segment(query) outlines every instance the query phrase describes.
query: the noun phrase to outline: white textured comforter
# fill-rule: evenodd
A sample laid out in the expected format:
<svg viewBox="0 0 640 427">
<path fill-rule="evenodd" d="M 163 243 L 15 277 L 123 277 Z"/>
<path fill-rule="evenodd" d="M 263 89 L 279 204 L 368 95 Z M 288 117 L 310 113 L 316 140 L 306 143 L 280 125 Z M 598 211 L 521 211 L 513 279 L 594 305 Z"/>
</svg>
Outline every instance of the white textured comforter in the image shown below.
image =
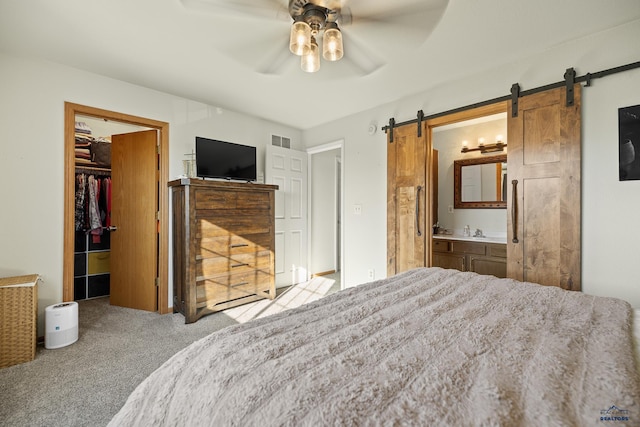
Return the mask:
<svg viewBox="0 0 640 427">
<path fill-rule="evenodd" d="M 626 302 L 510 280 L 435 268 L 414 270 L 394 277 L 342 291 L 305 306 L 251 322 L 222 329 L 179 352 L 145 380 L 109 424 L 115 426 L 146 425 L 235 426 L 411 425 L 422 426 L 547 426 L 640 425 L 640 389 L 632 341 L 632 310 Z M 626 424 L 602 419 L 608 417 L 628 417 Z"/>
</svg>

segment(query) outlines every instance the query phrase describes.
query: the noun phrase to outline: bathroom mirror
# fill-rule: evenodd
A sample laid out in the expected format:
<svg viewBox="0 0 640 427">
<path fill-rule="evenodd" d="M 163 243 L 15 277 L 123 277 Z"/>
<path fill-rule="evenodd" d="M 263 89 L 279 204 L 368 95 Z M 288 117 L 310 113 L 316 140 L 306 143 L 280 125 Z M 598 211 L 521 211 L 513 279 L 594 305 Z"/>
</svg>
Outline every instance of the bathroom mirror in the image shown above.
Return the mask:
<svg viewBox="0 0 640 427">
<path fill-rule="evenodd" d="M 507 154 L 493 156 L 459 160 L 454 161 L 454 205 L 455 209 L 464 208 L 501 208 L 506 209 Z"/>
</svg>

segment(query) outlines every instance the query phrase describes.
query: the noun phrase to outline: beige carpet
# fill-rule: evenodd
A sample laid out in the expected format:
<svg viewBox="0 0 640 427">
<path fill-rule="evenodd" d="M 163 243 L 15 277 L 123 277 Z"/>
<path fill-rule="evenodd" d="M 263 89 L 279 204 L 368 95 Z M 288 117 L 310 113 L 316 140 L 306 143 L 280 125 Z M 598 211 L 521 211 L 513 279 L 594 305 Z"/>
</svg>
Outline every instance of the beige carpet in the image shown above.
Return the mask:
<svg viewBox="0 0 640 427">
<path fill-rule="evenodd" d="M 308 282 L 279 291 L 276 299 L 259 301 L 207 316 L 193 324 L 185 325 L 182 314 L 161 314 L 110 306 L 107 298 L 79 301 L 79 341 L 70 346 L 49 351 L 39 344 L 35 361 L 0 369 L 0 426 L 102 426 L 107 424 L 139 383 L 175 353 L 191 343 L 221 328 L 296 307 L 323 297 L 339 288 L 334 278 L 318 277 Z"/>
</svg>

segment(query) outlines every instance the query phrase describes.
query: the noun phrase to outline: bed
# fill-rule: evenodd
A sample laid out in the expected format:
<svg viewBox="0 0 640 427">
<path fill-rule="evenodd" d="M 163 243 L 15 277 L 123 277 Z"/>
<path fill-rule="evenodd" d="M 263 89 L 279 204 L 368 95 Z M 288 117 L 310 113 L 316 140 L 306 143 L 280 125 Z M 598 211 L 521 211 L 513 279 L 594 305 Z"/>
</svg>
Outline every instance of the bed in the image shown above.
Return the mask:
<svg viewBox="0 0 640 427">
<path fill-rule="evenodd" d="M 351 288 L 291 310 L 217 331 L 177 353 L 139 385 L 110 423 L 114 426 L 148 425 L 275 426 L 401 425 L 480 426 L 534 425 L 539 426 L 640 424 L 640 382 L 636 365 L 633 332 L 633 309 L 624 301 L 477 274 L 437 268 L 419 268 L 386 279 Z"/>
</svg>

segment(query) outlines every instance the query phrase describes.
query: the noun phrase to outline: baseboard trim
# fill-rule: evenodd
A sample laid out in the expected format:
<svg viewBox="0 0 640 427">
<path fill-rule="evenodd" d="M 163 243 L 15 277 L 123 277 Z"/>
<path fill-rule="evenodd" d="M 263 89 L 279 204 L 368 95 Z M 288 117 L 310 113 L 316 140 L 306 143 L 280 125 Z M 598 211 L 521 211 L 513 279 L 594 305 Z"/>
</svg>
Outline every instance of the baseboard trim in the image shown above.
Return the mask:
<svg viewBox="0 0 640 427">
<path fill-rule="evenodd" d="M 331 270 L 329 271 L 321 272 L 312 274 L 311 278 L 317 277 L 324 276 L 336 273 L 336 271 L 335 270 Z"/>
</svg>

